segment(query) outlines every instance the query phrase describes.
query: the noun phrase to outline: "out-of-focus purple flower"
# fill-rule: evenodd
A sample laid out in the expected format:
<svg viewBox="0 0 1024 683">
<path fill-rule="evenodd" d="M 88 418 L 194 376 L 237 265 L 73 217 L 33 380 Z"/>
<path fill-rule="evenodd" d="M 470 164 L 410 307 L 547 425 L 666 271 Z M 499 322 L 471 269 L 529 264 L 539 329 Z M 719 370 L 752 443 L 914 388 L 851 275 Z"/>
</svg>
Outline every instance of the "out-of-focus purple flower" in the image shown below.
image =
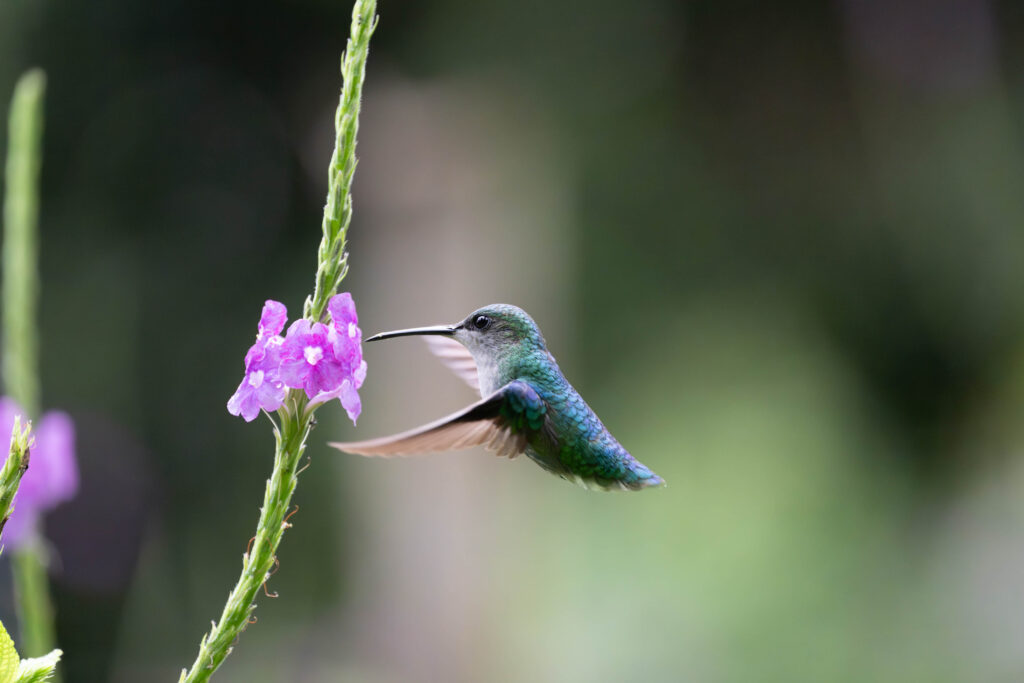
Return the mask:
<svg viewBox="0 0 1024 683">
<path fill-rule="evenodd" d="M 248 422 L 256 418 L 261 409 L 271 412 L 277 410 L 285 400 L 287 389 L 280 376 L 280 350 L 284 340 L 279 335 L 286 321 L 287 313 L 285 306 L 279 302 L 267 300 L 263 308 L 256 341 L 248 351 L 245 358 L 245 374 L 239 386 L 227 403 L 228 411 L 234 415 L 240 415 Z"/>
<path fill-rule="evenodd" d="M 62 412 L 52 411 L 43 415 L 33 428 L 34 444 L 30 452 L 29 467 L 22 479 L 15 501 L 15 509 L 4 528 L 2 540 L 6 546 L 14 548 L 28 541 L 35 532 L 41 513 L 73 497 L 78 490 L 78 471 L 75 456 L 75 435 L 73 422 L 68 415 Z M 6 435 L 4 460 L 8 457 L 6 446 L 9 442 L 15 416 L 24 415 L 17 403 L 8 397 L 2 397 L 0 401 L 0 434 Z"/>
<path fill-rule="evenodd" d="M 310 400 L 321 392 L 333 392 L 341 385 L 345 377 L 344 369 L 341 362 L 336 358 L 329 329 L 324 324 L 303 319 L 298 319 L 290 326 L 281 349 L 281 376 L 287 386 L 304 389 Z"/>
</svg>

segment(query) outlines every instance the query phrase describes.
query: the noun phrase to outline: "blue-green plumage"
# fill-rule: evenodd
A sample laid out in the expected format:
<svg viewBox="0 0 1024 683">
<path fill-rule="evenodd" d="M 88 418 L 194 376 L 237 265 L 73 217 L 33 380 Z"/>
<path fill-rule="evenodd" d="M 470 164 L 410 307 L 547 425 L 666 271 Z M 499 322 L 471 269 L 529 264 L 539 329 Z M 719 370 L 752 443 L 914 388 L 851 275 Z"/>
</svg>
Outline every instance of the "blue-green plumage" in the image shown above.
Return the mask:
<svg viewBox="0 0 1024 683">
<path fill-rule="evenodd" d="M 499 304 L 479 309 L 457 325 L 405 330 L 377 335 L 366 341 L 415 334 L 434 335 L 451 339 L 434 340 L 434 351 L 470 384 L 480 389 L 483 399 L 460 412 L 409 432 L 364 442 L 331 444 L 343 451 L 367 455 L 405 455 L 482 445 L 510 457 L 522 452 L 550 472 L 588 487 L 633 490 L 663 484 L 663 480 L 636 459 L 614 438 L 563 375 L 529 314 L 514 306 Z"/>
</svg>

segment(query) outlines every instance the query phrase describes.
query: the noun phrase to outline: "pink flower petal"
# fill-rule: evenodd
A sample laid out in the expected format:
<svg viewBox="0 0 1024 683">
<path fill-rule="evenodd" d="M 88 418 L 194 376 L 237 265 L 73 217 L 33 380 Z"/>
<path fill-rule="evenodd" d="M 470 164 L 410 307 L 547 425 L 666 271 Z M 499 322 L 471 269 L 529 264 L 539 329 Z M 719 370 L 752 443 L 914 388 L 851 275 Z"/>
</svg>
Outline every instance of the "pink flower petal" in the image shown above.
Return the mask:
<svg viewBox="0 0 1024 683">
<path fill-rule="evenodd" d="M 346 292 L 335 295 L 328 301 L 328 310 L 331 317 L 332 323 L 337 329 L 346 328 L 349 323 L 358 323 L 358 318 L 354 301 L 352 295 Z"/>
<path fill-rule="evenodd" d="M 265 303 L 263 308 L 259 325 L 259 336 L 262 337 L 278 335 L 284 327 L 287 317 L 287 309 L 282 303 L 268 299 Z"/>
<path fill-rule="evenodd" d="M 349 380 L 345 380 L 342 385 L 341 395 L 340 396 L 341 402 L 353 424 L 355 424 L 361 412 L 361 401 L 355 386 Z"/>
</svg>

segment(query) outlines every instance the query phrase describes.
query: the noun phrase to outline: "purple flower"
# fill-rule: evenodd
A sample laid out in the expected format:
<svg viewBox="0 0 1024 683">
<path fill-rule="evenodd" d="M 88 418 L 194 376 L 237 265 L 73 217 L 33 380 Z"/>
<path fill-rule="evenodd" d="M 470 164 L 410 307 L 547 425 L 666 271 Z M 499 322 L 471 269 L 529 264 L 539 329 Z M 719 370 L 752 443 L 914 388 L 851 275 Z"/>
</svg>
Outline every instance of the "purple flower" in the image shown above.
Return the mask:
<svg viewBox="0 0 1024 683">
<path fill-rule="evenodd" d="M 340 400 L 349 417 L 355 424 L 361 412 L 361 401 L 357 389 L 361 386 L 366 374 L 366 363 L 363 362 L 355 377 L 344 379 L 341 385 L 333 391 L 320 393 L 312 399 L 311 404 L 323 403 L 336 398 Z"/>
<path fill-rule="evenodd" d="M 367 372 L 367 363 L 362 359 L 361 334 L 354 302 L 350 293 L 334 295 L 328 303 L 328 310 L 331 316 L 330 339 L 335 357 L 341 363 L 345 378 L 335 391 L 322 392 L 313 399 L 313 403 L 324 402 L 338 397 L 354 424 L 361 412 L 361 402 L 357 390 L 363 385 Z"/>
<path fill-rule="evenodd" d="M 284 402 L 287 390 L 280 376 L 280 350 L 284 339 L 278 335 L 285 325 L 287 314 L 285 306 L 279 302 L 267 299 L 262 312 L 256 342 L 248 351 L 245 358 L 245 374 L 239 386 L 227 403 L 229 413 L 242 416 L 248 423 L 257 417 L 261 409 L 271 412 L 277 410 Z"/>
<path fill-rule="evenodd" d="M 261 319 L 258 328 L 258 339 L 279 335 L 284 328 L 287 318 L 287 310 L 283 303 L 268 299 L 265 303 L 261 315 Z"/>
<path fill-rule="evenodd" d="M 344 365 L 346 376 L 353 377 L 363 361 L 361 346 L 361 331 L 358 325 L 358 319 L 354 303 L 349 293 L 344 293 L 333 296 L 328 303 L 328 310 L 331 316 L 331 329 L 334 334 L 332 340 L 336 358 Z M 361 379 L 355 388 L 363 384 Z"/>
<path fill-rule="evenodd" d="M 330 326 L 302 319 L 294 321 L 283 338 L 279 335 L 285 324 L 287 314 L 284 305 L 269 299 L 264 306 L 256 342 L 247 352 L 245 360 L 246 373 L 240 385 L 228 403 L 228 411 L 251 422 L 259 413 L 260 409 L 271 411 L 278 409 L 284 402 L 288 388 L 303 389 L 314 405 L 338 398 L 354 423 L 362 410 L 358 391 L 366 378 L 367 366 L 362 356 L 361 337 L 355 305 L 349 292 L 333 296 L 327 304 L 331 319 Z"/>
<path fill-rule="evenodd" d="M 346 377 L 342 363 L 336 358 L 331 338 L 331 331 L 321 323 L 301 319 L 294 322 L 289 328 L 281 349 L 281 376 L 287 386 L 304 389 L 310 400 L 322 392 L 332 392 L 340 386 Z"/>
<path fill-rule="evenodd" d="M 73 424 L 68 414 L 53 411 L 45 414 L 36 424 L 33 431 L 35 441 L 30 453 L 29 467 L 22 479 L 15 501 L 15 508 L 3 531 L 4 545 L 14 548 L 28 541 L 35 532 L 41 513 L 73 497 L 78 490 L 78 471 L 75 456 L 75 434 Z M 0 401 L 0 434 L 6 434 L 8 442 L 13 428 L 14 416 L 24 413 L 11 398 L 3 397 Z"/>
<path fill-rule="evenodd" d="M 349 336 L 354 337 L 360 334 L 357 326 L 358 322 L 358 318 L 354 301 L 350 293 L 346 292 L 333 296 L 328 303 L 328 310 L 331 316 L 331 325 L 336 329 L 343 329 L 350 331 Z"/>
<path fill-rule="evenodd" d="M 280 348 L 283 340 L 279 337 L 272 337 L 254 353 L 255 345 L 246 356 L 247 366 L 244 378 L 226 405 L 232 415 L 240 415 L 249 423 L 258 416 L 260 409 L 272 412 L 278 409 L 284 402 L 287 390 L 280 376 Z"/>
<path fill-rule="evenodd" d="M 283 329 L 287 318 L 287 309 L 282 303 L 272 300 L 267 300 L 263 308 L 256 341 L 246 354 L 245 363 L 247 370 L 252 365 L 262 359 L 268 343 L 279 335 Z"/>
</svg>

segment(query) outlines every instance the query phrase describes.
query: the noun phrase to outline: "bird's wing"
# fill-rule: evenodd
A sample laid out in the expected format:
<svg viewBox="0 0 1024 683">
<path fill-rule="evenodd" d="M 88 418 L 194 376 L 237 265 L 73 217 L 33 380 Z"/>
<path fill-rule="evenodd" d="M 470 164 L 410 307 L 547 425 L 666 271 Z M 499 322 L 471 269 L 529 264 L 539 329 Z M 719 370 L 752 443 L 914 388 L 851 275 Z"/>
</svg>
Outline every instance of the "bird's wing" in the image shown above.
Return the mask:
<svg viewBox="0 0 1024 683">
<path fill-rule="evenodd" d="M 430 350 L 434 354 L 461 379 L 479 393 L 480 387 L 477 365 L 471 353 L 460 343 L 449 337 L 430 335 L 426 335 L 422 337 Z"/>
<path fill-rule="evenodd" d="M 458 412 L 418 428 L 390 436 L 358 442 L 327 444 L 345 452 L 367 456 L 407 456 L 461 449 L 482 445 L 502 456 L 515 457 L 526 449 L 532 436 L 542 434 L 550 438 L 551 431 L 548 424 L 547 407 L 544 401 L 528 383 L 514 380 L 492 394 Z"/>
</svg>

